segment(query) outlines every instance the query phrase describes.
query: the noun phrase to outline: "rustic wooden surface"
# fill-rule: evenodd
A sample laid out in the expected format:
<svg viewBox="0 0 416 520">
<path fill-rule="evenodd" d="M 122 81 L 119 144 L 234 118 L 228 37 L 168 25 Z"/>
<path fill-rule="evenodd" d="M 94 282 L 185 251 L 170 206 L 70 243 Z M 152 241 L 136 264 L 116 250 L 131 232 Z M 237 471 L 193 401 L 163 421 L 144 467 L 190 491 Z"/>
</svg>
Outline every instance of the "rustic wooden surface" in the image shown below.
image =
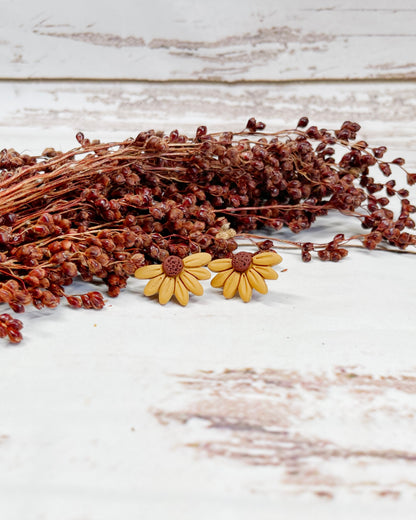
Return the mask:
<svg viewBox="0 0 416 520">
<path fill-rule="evenodd" d="M 301 115 L 306 115 L 320 127 L 336 128 L 346 119 L 358 121 L 362 124 L 361 136 L 365 139 L 371 139 L 376 146 L 382 143 L 395 147 L 391 154 L 406 154 L 411 167 L 414 166 L 416 105 L 415 101 L 416 81 L 360 82 L 331 82 L 267 84 L 239 84 L 235 85 L 209 84 L 141 82 L 15 81 L 2 81 L 0 85 L 0 93 L 3 101 L 0 105 L 1 147 L 21 147 L 33 152 L 41 152 L 45 144 L 66 148 L 76 146 L 75 133 L 80 130 L 95 138 L 114 140 L 136 135 L 139 131 L 150 128 L 167 131 L 177 128 L 184 132 L 193 133 L 200 124 L 206 124 L 209 130 L 242 130 L 248 118 L 253 116 L 267 123 L 267 130 L 271 131 L 294 127 Z"/>
<path fill-rule="evenodd" d="M 246 305 L 240 300 L 226 301 L 206 283 L 206 294 L 183 309 L 172 303 L 163 308 L 142 296 L 143 282 L 134 279 L 118 299 L 111 300 L 101 312 L 75 311 L 64 306 L 55 310 L 29 311 L 23 315 L 25 339 L 18 347 L 0 347 L 0 517 L 9 520 L 167 519 L 332 518 L 414 518 L 416 494 L 416 369 L 414 303 L 416 291 L 414 255 L 352 250 L 349 257 L 336 265 L 315 261 L 304 265 L 296 252 L 286 251 L 279 280 L 269 284 L 270 292 Z M 387 144 L 390 157 L 405 156 L 411 170 L 416 171 L 415 82 L 378 82 L 265 85 L 190 85 L 186 83 L 0 82 L 0 145 L 36 153 L 51 145 L 64 149 L 76 146 L 74 133 L 82 129 L 90 138 L 119 139 L 149 128 L 193 132 L 198 125 L 208 123 L 209 129 L 241 129 L 250 115 L 266 121 L 269 130 L 293 127 L 302 114 L 331 129 L 347 118 L 361 121 L 362 137 L 374 145 Z M 335 231 L 357 232 L 357 224 L 333 215 L 319 222 L 307 235 L 316 239 L 330 239 Z"/>
<path fill-rule="evenodd" d="M 5 78 L 67 78 L 218 81 L 256 81 L 412 78 L 416 78 L 416 9 L 413 0 L 375 0 L 342 2 L 338 0 L 276 2 L 272 0 L 264 0 L 253 2 L 239 0 L 199 2 L 180 0 L 168 3 L 163 0 L 141 1 L 119 0 L 113 3 L 78 0 L 58 3 L 52 0 L 40 0 L 36 2 L 18 2 L 3 0 L 0 21 L 0 77 Z"/>
<path fill-rule="evenodd" d="M 25 339 L 19 347 L 0 347 L 0 518 L 7 520 L 208 519 L 370 519 L 414 519 L 416 492 L 416 369 L 414 303 L 416 294 L 415 255 L 355 250 L 340 264 L 302 263 L 296 252 L 285 250 L 281 273 L 266 297 L 255 296 L 249 306 L 237 299 L 228 303 L 206 283 L 206 294 L 183 309 L 171 303 L 164 308 L 141 295 L 144 283 L 133 279 L 126 290 L 99 312 L 77 312 L 67 307 L 24 313 Z M 92 138 L 119 140 L 149 128 L 193 132 L 202 123 L 212 130 L 240 130 L 251 115 L 266 122 L 270 131 L 293 127 L 304 114 L 318 125 L 334 129 L 347 118 L 362 123 L 361 137 L 375 146 L 388 145 L 390 157 L 405 156 L 410 170 L 416 171 L 416 53 L 415 4 L 409 0 L 353 2 L 295 0 L 284 5 L 271 0 L 256 2 L 191 2 L 187 0 L 105 4 L 99 1 L 60 3 L 44 0 L 28 2 L 3 1 L 0 20 L 0 145 L 37 154 L 49 145 L 63 150 L 77 146 L 74 136 L 79 129 Z M 359 230 L 358 224 L 334 215 L 323 219 L 299 239 L 327 241 L 336 232 L 352 234 Z"/>
</svg>

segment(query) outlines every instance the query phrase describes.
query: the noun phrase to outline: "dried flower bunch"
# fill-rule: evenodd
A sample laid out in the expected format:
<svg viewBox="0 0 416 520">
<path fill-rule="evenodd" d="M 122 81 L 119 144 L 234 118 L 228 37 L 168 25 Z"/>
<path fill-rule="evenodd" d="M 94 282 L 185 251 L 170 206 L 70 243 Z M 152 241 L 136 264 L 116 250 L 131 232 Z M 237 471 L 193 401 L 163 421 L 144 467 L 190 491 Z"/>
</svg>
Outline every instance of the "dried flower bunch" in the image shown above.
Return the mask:
<svg viewBox="0 0 416 520">
<path fill-rule="evenodd" d="M 102 280 L 107 286 L 109 296 L 117 296 L 137 269 L 155 261 L 161 263 L 171 255 L 184 259 L 191 254 L 205 252 L 214 259 L 233 258 L 239 236 L 256 238 L 253 231 L 266 226 L 276 230 L 286 226 L 295 233 L 307 229 L 319 218 L 334 210 L 360 221 L 365 232 L 346 238 L 339 229 L 328 245 L 289 241 L 290 245 L 300 248 L 303 261 L 309 261 L 314 252 L 323 260 L 338 261 L 348 253 L 346 246 L 351 239 L 360 240 L 364 248 L 373 249 L 385 244 L 404 250 L 416 244 L 412 214 L 416 211 L 406 186 L 397 186 L 395 180 L 378 181 L 376 172 L 389 179 L 393 166 L 402 172 L 408 185 L 416 184 L 416 174 L 407 171 L 401 158 L 384 162 L 385 147 L 371 148 L 366 142 L 357 139 L 358 124 L 346 120 L 338 130 L 317 129 L 303 116 L 295 129 L 266 134 L 265 125 L 252 118 L 242 132 L 207 133 L 206 126 L 198 127 L 195 137 L 187 137 L 174 130 L 169 135 L 151 130 L 122 142 L 103 143 L 87 140 L 81 132 L 76 135 L 79 147 L 64 153 L 48 148 L 39 156 L 32 156 L 7 149 L 0 151 L 0 302 L 7 303 L 14 312 L 23 312 L 26 305 L 33 304 L 36 308 L 55 307 L 64 299 L 70 306 L 98 309 L 104 305 L 103 295 L 96 291 L 76 295 L 67 293 L 67 288 L 78 275 L 85 281 Z M 18 324 L 3 318 L 2 330 L 19 340 Z M 163 301 L 172 292 L 171 281 L 164 279 L 158 289 Z M 261 250 L 266 251 L 279 241 L 278 237 L 257 243 Z M 401 208 L 397 215 L 388 208 L 391 198 L 399 199 Z M 186 300 L 185 292 L 178 283 L 176 298 Z M 246 285 L 240 291 L 247 299 L 249 290 Z M 338 161 L 336 150 L 343 150 Z M 155 290 L 156 280 L 148 291 Z"/>
</svg>

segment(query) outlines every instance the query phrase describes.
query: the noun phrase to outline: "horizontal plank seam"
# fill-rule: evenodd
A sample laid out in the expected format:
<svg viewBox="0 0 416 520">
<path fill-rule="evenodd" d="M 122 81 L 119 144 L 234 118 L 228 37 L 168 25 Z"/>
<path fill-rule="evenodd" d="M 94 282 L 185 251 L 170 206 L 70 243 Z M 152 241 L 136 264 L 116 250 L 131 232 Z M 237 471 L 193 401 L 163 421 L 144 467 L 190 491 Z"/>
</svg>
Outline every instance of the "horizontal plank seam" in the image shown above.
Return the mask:
<svg viewBox="0 0 416 520">
<path fill-rule="evenodd" d="M 390 82 L 411 83 L 416 81 L 416 74 L 405 77 L 397 76 L 366 78 L 319 78 L 315 79 L 311 78 L 278 80 L 237 80 L 233 81 L 227 80 L 216 80 L 202 79 L 198 80 L 190 79 L 144 79 L 122 78 L 60 77 L 0 77 L 0 83 L 8 83 L 17 82 L 21 83 L 42 82 L 105 83 L 114 83 L 175 84 L 223 85 L 250 86 L 293 84 L 304 83 L 316 84 L 335 83 L 381 83 Z"/>
</svg>

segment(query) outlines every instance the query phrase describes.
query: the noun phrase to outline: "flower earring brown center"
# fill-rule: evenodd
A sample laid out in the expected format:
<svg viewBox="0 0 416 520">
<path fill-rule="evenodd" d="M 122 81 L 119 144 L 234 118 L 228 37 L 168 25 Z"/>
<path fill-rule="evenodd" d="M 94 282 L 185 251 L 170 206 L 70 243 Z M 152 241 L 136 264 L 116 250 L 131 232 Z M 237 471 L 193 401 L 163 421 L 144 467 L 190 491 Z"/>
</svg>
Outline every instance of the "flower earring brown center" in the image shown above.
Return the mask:
<svg viewBox="0 0 416 520">
<path fill-rule="evenodd" d="M 171 255 L 166 258 L 163 262 L 163 269 L 166 275 L 170 277 L 174 277 L 180 274 L 184 266 L 183 262 L 181 258 L 175 255 Z"/>
<path fill-rule="evenodd" d="M 235 271 L 240 272 L 244 272 L 249 269 L 250 266 L 252 261 L 252 254 L 247 252 L 240 252 L 236 254 L 235 254 L 232 259 L 232 267 Z"/>
</svg>

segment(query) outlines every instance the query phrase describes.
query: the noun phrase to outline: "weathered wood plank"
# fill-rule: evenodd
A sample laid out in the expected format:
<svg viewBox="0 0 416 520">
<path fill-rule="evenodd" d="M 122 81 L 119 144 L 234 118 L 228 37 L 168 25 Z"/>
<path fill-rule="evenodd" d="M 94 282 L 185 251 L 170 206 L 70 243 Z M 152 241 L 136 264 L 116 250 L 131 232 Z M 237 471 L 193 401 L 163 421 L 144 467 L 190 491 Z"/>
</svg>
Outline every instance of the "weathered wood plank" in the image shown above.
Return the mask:
<svg viewBox="0 0 416 520">
<path fill-rule="evenodd" d="M 301 262 L 298 253 L 284 251 L 279 280 L 270 282 L 267 296 L 256 295 L 248 306 L 238 299 L 228 302 L 206 282 L 203 298 L 192 298 L 186 310 L 172 303 L 163 308 L 142 295 L 144 282 L 134 279 L 116 300 L 109 299 L 103 311 L 76 311 L 62 304 L 58 309 L 28 310 L 23 316 L 25 340 L 17 347 L 0 347 L 0 517 L 9 520 L 83 520 L 124 518 L 181 519 L 275 519 L 278 512 L 296 520 L 312 514 L 321 520 L 354 518 L 388 520 L 396 517 L 413 520 L 416 478 L 414 454 L 416 357 L 414 316 L 415 255 L 354 250 L 340 263 Z M 308 115 L 320 126 L 334 127 L 346 119 L 356 119 L 363 124 L 363 137 L 371 143 L 390 145 L 390 157 L 404 155 L 413 171 L 416 165 L 414 82 L 297 84 L 272 87 L 265 85 L 203 85 L 140 83 L 54 82 L 0 82 L 0 146 L 38 152 L 51 145 L 65 149 L 75 145 L 74 132 L 84 130 L 90 138 L 120 139 L 150 127 L 191 132 L 202 123 L 212 129 L 240 129 L 251 115 L 267 121 L 271 130 L 294 126 L 301 115 Z M 326 217 L 299 239 L 326 240 L 336 232 L 355 233 L 360 225 L 336 215 Z M 70 288 L 73 293 L 85 292 L 85 285 L 77 282 Z M 281 237 L 293 236 L 282 230 Z"/>
<path fill-rule="evenodd" d="M 275 1 L 250 2 L 214 0 L 196 5 L 188 0 L 180 0 L 168 5 L 162 0 L 144 4 L 121 0 L 115 4 L 105 5 L 96 0 L 87 3 L 77 0 L 59 5 L 50 0 L 26 4 L 23 11 L 18 3 L 6 2 L 0 21 L 0 75 L 4 78 L 90 78 L 160 80 L 194 80 L 222 81 L 347 79 L 368 78 L 416 78 L 415 7 L 411 0 L 399 0 L 394 4 L 372 0 L 365 3 L 353 2 L 348 4 L 327 0 L 312 4 L 307 0 L 298 0 L 278 6 Z"/>
<path fill-rule="evenodd" d="M 291 494 L 314 494 L 319 497 L 334 499 L 345 493 L 360 496 L 386 497 L 397 499 L 403 497 L 414 498 L 416 486 L 416 452 L 413 441 L 403 432 L 414 431 L 416 408 L 416 376 L 377 376 L 337 366 L 331 373 L 304 373 L 270 369 L 260 371 L 251 369 L 216 372 L 209 370 L 177 378 L 186 397 L 178 404 L 178 395 L 154 413 L 162 425 L 169 426 L 173 421 L 183 425 L 183 445 L 203 456 L 228 459 L 248 466 L 276 468 L 277 485 Z"/>
<path fill-rule="evenodd" d="M 0 104 L 0 134 L 2 147 L 22 146 L 26 149 L 39 152 L 49 145 L 66 148 L 76 146 L 75 133 L 80 130 L 95 138 L 114 140 L 136 135 L 140 131 L 152 128 L 168 132 L 176 128 L 191 135 L 201 123 L 207 125 L 210 131 L 226 130 L 241 131 L 251 116 L 265 122 L 269 131 L 294 127 L 301 116 L 305 115 L 320 127 L 337 128 L 346 118 L 362 124 L 361 136 L 375 146 L 383 144 L 395 147 L 395 154 L 410 156 L 416 149 L 416 105 L 414 101 L 416 82 L 350 82 L 302 83 L 275 85 L 258 84 L 254 85 L 190 85 L 185 83 L 87 82 L 72 81 L 20 82 L 0 82 L 0 96 L 8 102 Z"/>
</svg>

